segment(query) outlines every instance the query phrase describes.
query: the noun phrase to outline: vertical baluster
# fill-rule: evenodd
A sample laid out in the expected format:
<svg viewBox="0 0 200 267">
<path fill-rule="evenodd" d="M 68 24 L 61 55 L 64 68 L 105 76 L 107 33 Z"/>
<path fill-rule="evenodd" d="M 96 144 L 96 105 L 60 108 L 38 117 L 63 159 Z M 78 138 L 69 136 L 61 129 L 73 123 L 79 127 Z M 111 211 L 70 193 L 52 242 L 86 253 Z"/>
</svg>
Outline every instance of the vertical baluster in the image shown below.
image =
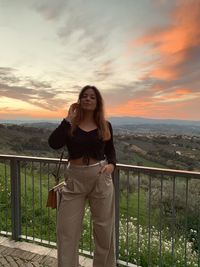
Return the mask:
<svg viewBox="0 0 200 267">
<path fill-rule="evenodd" d="M 25 165 L 24 176 L 24 196 L 25 210 L 24 208 L 25 216 L 25 230 L 26 238 L 27 240 L 27 234 L 28 236 L 27 230 L 28 232 L 27 225 L 27 221 L 28 223 L 27 216 L 27 202 L 28 204 L 27 195 L 27 161 L 25 161 Z"/>
<path fill-rule="evenodd" d="M 2 200 L 2 196 L 0 199 L 0 234 L 3 229 L 3 225 L 2 223 L 3 217 L 3 211 L 2 206 L 3 208 L 4 204 Z M 0 192 L 1 192 L 6 189 L 3 188 L 3 177 L 1 181 L 1 175 L 0 177 Z M 3 161 L 4 163 L 4 173 L 5 171 L 5 160 Z M 6 230 L 7 232 L 7 229 Z"/>
<path fill-rule="evenodd" d="M 150 174 L 149 179 L 149 194 L 148 199 L 149 197 L 148 202 L 148 232 L 149 230 L 148 235 L 148 266 L 151 266 L 151 190 L 152 178 Z"/>
<path fill-rule="evenodd" d="M 162 265 L 162 226 L 163 210 L 163 178 L 164 178 L 162 173 L 160 183 L 161 183 L 160 192 L 160 206 L 159 221 L 159 267 L 162 267 L 163 263 Z"/>
<path fill-rule="evenodd" d="M 80 244 L 81 248 L 80 249 L 82 253 L 83 251 L 83 238 L 84 234 L 85 230 L 84 232 L 84 226 L 82 229 L 82 233 L 80 239 Z"/>
<path fill-rule="evenodd" d="M 113 179 L 115 194 L 115 234 L 116 256 L 116 260 L 120 259 L 119 258 L 119 231 L 120 213 L 119 209 L 120 197 L 119 179 L 120 175 L 119 170 L 116 166 L 114 173 L 113 174 Z"/>
<path fill-rule="evenodd" d="M 48 223 L 47 227 L 48 235 L 48 243 L 50 243 L 50 210 L 48 207 L 47 211 L 48 215 Z M 49 192 L 50 186 L 50 181 L 49 183 L 50 177 L 50 172 L 49 174 L 50 170 L 50 165 L 48 162 L 47 169 L 47 189 Z M 48 193 L 47 191 L 47 195 L 48 197 Z"/>
<path fill-rule="evenodd" d="M 197 234 L 197 245 L 198 249 L 197 253 L 198 257 L 198 267 L 200 267 L 200 198 L 196 201 L 198 201 L 198 212 L 197 210 L 198 214 L 198 219 Z"/>
<path fill-rule="evenodd" d="M 90 245 L 89 243 L 90 251 L 90 255 L 92 255 L 92 222 L 91 213 L 90 215 Z"/>
<path fill-rule="evenodd" d="M 129 220 L 130 222 L 129 213 L 129 171 L 127 171 L 126 176 L 127 177 L 126 184 L 127 197 L 126 206 L 126 255 L 127 253 L 126 262 L 128 266 L 129 258 L 129 233 L 128 235 L 129 231 Z"/>
<path fill-rule="evenodd" d="M 5 214 L 6 230 L 6 235 L 8 232 L 8 181 L 7 172 L 6 161 L 4 161 L 5 178 L 5 197 L 6 195 L 5 202 Z"/>
<path fill-rule="evenodd" d="M 140 184 L 141 178 L 140 174 L 141 175 L 140 171 L 138 171 L 138 193 L 137 191 L 138 195 L 138 200 L 137 215 L 137 266 L 139 266 L 140 262 Z"/>
<path fill-rule="evenodd" d="M 17 159 L 13 158 L 12 160 L 11 158 L 10 168 L 11 166 L 11 203 L 12 223 L 12 238 L 17 241 L 18 240 L 20 239 L 21 233 L 21 198 L 20 173 L 20 163 Z"/>
<path fill-rule="evenodd" d="M 188 233 L 187 235 L 188 231 L 188 178 L 185 178 L 186 182 L 186 192 L 185 207 L 185 245 L 184 243 L 185 249 L 184 248 L 185 252 L 185 261 L 184 263 L 185 267 L 187 266 L 187 247 Z"/>
<path fill-rule="evenodd" d="M 32 226 L 33 240 L 35 239 L 35 194 L 34 179 L 34 165 L 32 160 L 31 165 L 31 169 L 32 185 L 32 212 L 33 210 L 32 215 Z"/>
<path fill-rule="evenodd" d="M 173 189 L 172 193 L 173 191 L 172 200 L 172 216 L 171 231 L 172 235 L 171 239 L 172 247 L 172 259 L 173 267 L 175 263 L 174 261 L 175 253 L 174 249 L 175 243 L 175 235 L 174 237 L 175 229 L 176 218 L 175 209 L 175 194 L 176 188 L 175 183 L 176 179 L 175 181 L 176 177 L 174 175 L 172 180 L 173 184 Z"/>
<path fill-rule="evenodd" d="M 43 206 L 42 197 L 42 181 L 41 170 L 42 172 L 41 164 L 41 160 L 39 163 L 39 193 L 40 209 L 40 239 L 42 243 L 42 232 L 43 228 L 42 230 L 43 225 L 42 227 L 43 223 L 42 224 L 43 220 L 43 219 L 42 204 Z"/>
</svg>

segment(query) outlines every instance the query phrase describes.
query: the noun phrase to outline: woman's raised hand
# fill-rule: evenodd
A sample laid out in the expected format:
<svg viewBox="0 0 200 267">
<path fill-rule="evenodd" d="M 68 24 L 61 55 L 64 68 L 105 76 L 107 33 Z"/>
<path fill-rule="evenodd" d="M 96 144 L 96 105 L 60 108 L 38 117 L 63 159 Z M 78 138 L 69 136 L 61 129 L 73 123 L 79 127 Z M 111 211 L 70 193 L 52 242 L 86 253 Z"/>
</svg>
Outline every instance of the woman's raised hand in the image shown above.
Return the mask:
<svg viewBox="0 0 200 267">
<path fill-rule="evenodd" d="M 71 121 L 76 115 L 77 109 L 79 105 L 78 103 L 75 103 L 71 104 L 71 105 L 68 111 L 68 116 L 67 114 L 66 120 Z"/>
<path fill-rule="evenodd" d="M 112 174 L 112 173 L 114 170 L 114 165 L 112 164 L 107 164 L 101 168 L 100 173 L 103 173 Z"/>
</svg>

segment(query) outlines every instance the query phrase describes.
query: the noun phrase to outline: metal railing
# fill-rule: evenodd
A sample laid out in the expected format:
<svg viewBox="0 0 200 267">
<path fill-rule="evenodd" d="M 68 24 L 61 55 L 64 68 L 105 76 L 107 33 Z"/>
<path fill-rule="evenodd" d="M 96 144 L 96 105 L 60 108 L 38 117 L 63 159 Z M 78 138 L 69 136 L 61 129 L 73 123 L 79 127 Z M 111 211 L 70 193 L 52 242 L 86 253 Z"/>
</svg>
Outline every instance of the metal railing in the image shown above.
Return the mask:
<svg viewBox="0 0 200 267">
<path fill-rule="evenodd" d="M 135 166 L 118 164 L 113 177 L 115 189 L 115 222 L 116 244 L 116 254 L 118 265 L 123 266 L 157 266 L 170 267 L 174 266 L 181 267 L 186 266 L 191 267 L 200 266 L 200 172 L 193 172 Z M 52 173 L 55 169 L 59 159 L 6 155 L 0 155 L 0 234 L 10 236 L 15 240 L 23 240 L 37 242 L 46 246 L 56 246 L 55 232 L 56 224 L 56 211 L 45 208 L 48 190 L 54 183 Z M 80 254 L 93 257 L 92 224 L 88 205 L 85 215 L 80 243 Z M 63 174 L 66 166 L 66 161 L 64 159 L 61 170 Z"/>
</svg>

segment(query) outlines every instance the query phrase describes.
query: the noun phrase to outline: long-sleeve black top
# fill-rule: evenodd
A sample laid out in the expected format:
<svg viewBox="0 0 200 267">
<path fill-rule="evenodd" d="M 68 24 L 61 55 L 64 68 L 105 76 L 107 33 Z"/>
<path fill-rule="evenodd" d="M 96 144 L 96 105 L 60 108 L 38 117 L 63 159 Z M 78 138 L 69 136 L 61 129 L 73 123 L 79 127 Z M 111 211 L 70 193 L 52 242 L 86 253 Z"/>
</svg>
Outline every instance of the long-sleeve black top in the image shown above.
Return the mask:
<svg viewBox="0 0 200 267">
<path fill-rule="evenodd" d="M 108 122 L 109 127 L 111 135 L 110 139 L 105 141 L 101 138 L 99 138 L 98 129 L 95 129 L 88 132 L 81 129 L 81 128 L 77 127 L 75 131 L 71 135 L 71 125 L 67 120 L 63 119 L 59 126 L 53 131 L 48 140 L 50 147 L 54 149 L 59 149 L 66 145 L 68 150 L 69 159 L 75 159 L 83 157 L 87 159 L 89 158 L 93 158 L 97 160 L 102 160 L 106 159 L 108 163 L 116 164 L 116 154 L 113 142 L 113 133 L 111 124 Z"/>
</svg>

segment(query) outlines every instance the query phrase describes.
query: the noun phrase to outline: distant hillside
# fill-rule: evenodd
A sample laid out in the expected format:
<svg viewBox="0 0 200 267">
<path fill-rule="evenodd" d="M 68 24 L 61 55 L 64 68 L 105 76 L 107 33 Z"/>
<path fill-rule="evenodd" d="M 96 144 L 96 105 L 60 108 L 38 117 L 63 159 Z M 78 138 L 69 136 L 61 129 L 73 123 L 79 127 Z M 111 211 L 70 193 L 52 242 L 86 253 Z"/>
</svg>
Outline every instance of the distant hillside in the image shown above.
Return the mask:
<svg viewBox="0 0 200 267">
<path fill-rule="evenodd" d="M 19 120 L 18 119 L 14 120 L 0 120 L 0 124 L 16 124 L 14 125 L 18 124 L 16 125 L 21 124 L 29 124 L 34 123 L 32 124 L 39 123 L 56 123 L 60 121 L 60 119 L 43 119 L 39 120 L 35 119 L 27 119 L 21 120 L 23 119 Z"/>
<path fill-rule="evenodd" d="M 48 144 L 48 138 L 52 130 L 40 128 L 27 126 L 10 124 L 4 125 L 5 124 L 0 124 L 0 154 L 13 154 L 33 156 L 43 156 L 54 157 L 56 154 L 59 155 L 59 152 L 57 153 L 50 148 Z"/>
<path fill-rule="evenodd" d="M 162 124 L 136 124 L 118 125 L 114 125 L 113 123 L 114 134 L 147 134 L 145 135 L 154 134 L 160 134 L 168 136 L 175 135 L 183 135 L 196 136 L 200 136 L 200 126 L 180 125 L 170 124 L 172 125 Z"/>
<path fill-rule="evenodd" d="M 114 129 L 114 134 L 131 134 L 135 133 L 150 134 L 163 134 L 170 135 L 179 134 L 184 135 L 184 134 L 192 136 L 195 135 L 200 135 L 200 121 L 168 120 L 159 120 L 142 118 L 132 117 L 110 117 L 109 120 L 112 124 Z M 0 121 L 3 125 L 20 125 L 26 127 L 30 127 L 44 129 L 52 130 L 56 128 L 62 119 L 58 120 L 38 121 L 37 120 L 23 121 L 12 121 Z"/>
<path fill-rule="evenodd" d="M 195 126 L 200 126 L 200 121 L 179 120 L 167 119 L 153 119 L 137 117 L 110 117 L 109 120 L 112 124 L 117 126 L 124 125 L 134 125 L 134 124 L 138 125 L 142 124 L 144 125 L 149 124 L 153 125 L 157 124 L 168 125 L 181 125 L 190 126 L 188 125 Z"/>
<path fill-rule="evenodd" d="M 23 123 L 20 125 L 27 127 L 43 128 L 46 129 L 44 128 L 49 129 L 53 129 L 51 130 L 55 129 L 55 127 L 60 123 L 58 122 L 34 122 L 36 123 L 31 122 L 33 123 Z"/>
<path fill-rule="evenodd" d="M 20 120 L 15 120 L 17 121 L 11 120 L 0 120 L 0 124 L 2 125 L 9 126 L 15 125 L 27 127 L 39 128 L 50 129 L 55 129 L 55 127 L 61 122 L 57 120 L 45 121 L 39 121 L 29 120 L 31 121 L 25 120 L 26 121 Z"/>
<path fill-rule="evenodd" d="M 192 126 L 200 126 L 200 121 L 183 120 L 169 119 L 153 119 L 138 117 L 131 117 L 126 116 L 122 117 L 109 117 L 108 119 L 114 126 L 129 125 L 142 125 L 140 124 L 147 125 L 159 125 L 157 124 L 164 125 L 171 125 Z M 61 117 L 60 119 L 56 119 L 50 120 L 46 119 L 38 120 L 0 120 L 1 125 L 2 124 L 21 124 L 26 125 L 28 124 L 33 126 L 34 127 L 44 127 L 51 128 L 52 124 L 58 124 L 62 119 Z"/>
<path fill-rule="evenodd" d="M 118 162 L 126 164 L 140 165 L 158 167 L 164 167 L 189 170 L 200 170 L 200 127 L 196 126 L 182 126 L 152 125 L 148 124 L 144 125 L 113 126 L 114 140 Z M 59 157 L 62 149 L 58 150 L 51 149 L 48 144 L 48 137 L 52 131 L 51 127 L 55 128 L 57 124 L 49 123 L 36 123 L 34 125 L 40 127 L 31 127 L 32 124 L 21 125 L 7 124 L 0 124 L 0 154 L 22 155 L 46 157 Z M 179 134 L 175 134 L 174 132 L 179 132 Z M 190 132 L 190 136 L 186 134 Z"/>
</svg>

